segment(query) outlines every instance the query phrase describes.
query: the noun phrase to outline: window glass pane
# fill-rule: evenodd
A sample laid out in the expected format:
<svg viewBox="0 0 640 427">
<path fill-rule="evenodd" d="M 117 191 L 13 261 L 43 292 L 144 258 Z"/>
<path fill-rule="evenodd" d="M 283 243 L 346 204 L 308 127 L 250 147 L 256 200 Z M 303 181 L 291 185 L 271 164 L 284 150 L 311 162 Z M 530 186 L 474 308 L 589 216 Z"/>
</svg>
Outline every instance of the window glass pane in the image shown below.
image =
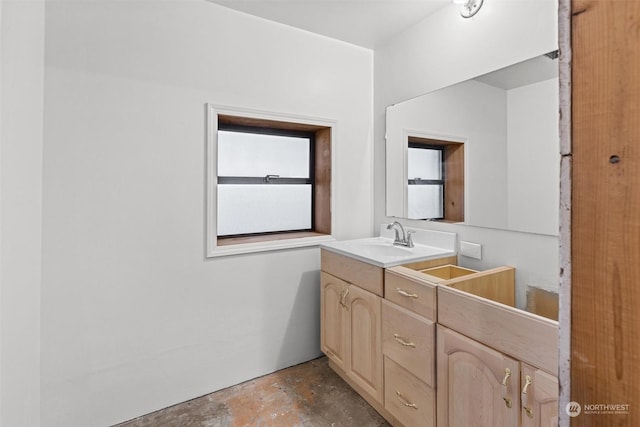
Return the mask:
<svg viewBox="0 0 640 427">
<path fill-rule="evenodd" d="M 289 230 L 305 230 L 311 228 L 311 185 L 284 185 L 280 184 L 268 185 L 238 185 L 218 185 L 218 204 L 217 227 L 219 236 L 241 234 L 282 231 Z"/>
<path fill-rule="evenodd" d="M 444 218 L 443 205 L 443 185 L 408 185 L 408 218 L 413 219 L 421 219 Z"/>
<path fill-rule="evenodd" d="M 414 179 L 419 178 L 424 179 L 442 179 L 442 151 L 437 149 L 415 148 L 408 148 L 407 171 L 407 179 Z"/>
<path fill-rule="evenodd" d="M 309 138 L 226 131 L 220 130 L 218 134 L 217 150 L 218 160 L 218 176 L 255 177 L 263 177 L 267 175 L 278 175 L 282 177 L 309 178 L 309 168 L 310 142 Z"/>
</svg>

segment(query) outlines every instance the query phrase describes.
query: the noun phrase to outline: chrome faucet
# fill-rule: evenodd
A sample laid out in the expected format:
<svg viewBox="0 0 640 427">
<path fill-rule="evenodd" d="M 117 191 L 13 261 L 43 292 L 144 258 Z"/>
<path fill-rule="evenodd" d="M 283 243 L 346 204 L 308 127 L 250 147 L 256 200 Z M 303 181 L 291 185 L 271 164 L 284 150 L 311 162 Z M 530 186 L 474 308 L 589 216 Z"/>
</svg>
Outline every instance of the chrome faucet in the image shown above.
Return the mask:
<svg viewBox="0 0 640 427">
<path fill-rule="evenodd" d="M 395 237 L 394 240 L 393 245 L 399 246 L 403 246 L 411 248 L 415 246 L 414 245 L 411 235 L 415 232 L 409 230 L 406 234 L 404 228 L 398 221 L 394 221 L 394 222 L 387 225 L 388 230 L 394 229 L 395 233 Z M 400 232 L 402 233 L 402 237 L 400 237 Z"/>
</svg>

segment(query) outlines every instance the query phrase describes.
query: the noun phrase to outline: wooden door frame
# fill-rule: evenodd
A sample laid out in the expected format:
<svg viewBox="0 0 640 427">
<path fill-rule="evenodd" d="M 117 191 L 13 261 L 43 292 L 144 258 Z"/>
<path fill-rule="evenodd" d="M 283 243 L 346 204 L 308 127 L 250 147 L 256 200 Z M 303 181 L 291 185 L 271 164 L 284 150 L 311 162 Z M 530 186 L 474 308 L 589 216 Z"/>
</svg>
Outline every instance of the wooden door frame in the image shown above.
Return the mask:
<svg viewBox="0 0 640 427">
<path fill-rule="evenodd" d="M 560 319 L 560 361 L 559 366 L 560 394 L 559 413 L 561 426 L 640 426 L 640 337 L 638 331 L 640 320 L 640 144 L 640 77 L 637 71 L 640 67 L 640 0 L 559 0 L 559 14 L 561 117 L 561 146 Z M 598 405 L 628 405 L 627 410 L 616 414 L 599 412 Z M 565 409 L 571 401 L 581 405 L 582 413 L 571 418 Z"/>
</svg>

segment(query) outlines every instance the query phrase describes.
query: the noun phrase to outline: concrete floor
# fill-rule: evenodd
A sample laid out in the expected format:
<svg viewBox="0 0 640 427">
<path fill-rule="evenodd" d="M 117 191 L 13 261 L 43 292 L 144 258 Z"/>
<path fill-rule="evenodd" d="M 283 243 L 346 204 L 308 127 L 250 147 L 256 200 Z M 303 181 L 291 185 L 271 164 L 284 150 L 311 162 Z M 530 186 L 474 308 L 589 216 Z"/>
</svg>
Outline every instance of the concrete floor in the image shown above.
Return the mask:
<svg viewBox="0 0 640 427">
<path fill-rule="evenodd" d="M 380 415 L 359 396 L 336 374 L 329 368 L 327 359 L 324 357 L 289 368 L 186 402 L 167 408 L 118 425 L 118 427 L 155 427 L 159 426 L 188 427 L 204 426 L 211 427 L 271 426 L 298 427 L 324 426 L 331 427 L 372 427 L 389 425 Z"/>
</svg>

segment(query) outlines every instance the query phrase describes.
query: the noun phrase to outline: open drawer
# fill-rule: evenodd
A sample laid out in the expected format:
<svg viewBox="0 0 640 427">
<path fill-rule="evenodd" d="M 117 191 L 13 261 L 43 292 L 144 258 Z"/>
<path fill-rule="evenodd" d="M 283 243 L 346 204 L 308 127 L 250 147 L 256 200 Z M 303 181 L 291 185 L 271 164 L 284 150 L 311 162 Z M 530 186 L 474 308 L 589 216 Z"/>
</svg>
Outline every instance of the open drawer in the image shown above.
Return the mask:
<svg viewBox="0 0 640 427">
<path fill-rule="evenodd" d="M 403 266 L 393 267 L 386 270 L 393 274 L 400 275 L 414 282 L 454 288 L 472 294 L 514 307 L 515 303 L 515 267 L 498 267 L 483 271 L 478 271 L 449 264 L 439 266 L 421 269 L 414 269 Z"/>
</svg>

